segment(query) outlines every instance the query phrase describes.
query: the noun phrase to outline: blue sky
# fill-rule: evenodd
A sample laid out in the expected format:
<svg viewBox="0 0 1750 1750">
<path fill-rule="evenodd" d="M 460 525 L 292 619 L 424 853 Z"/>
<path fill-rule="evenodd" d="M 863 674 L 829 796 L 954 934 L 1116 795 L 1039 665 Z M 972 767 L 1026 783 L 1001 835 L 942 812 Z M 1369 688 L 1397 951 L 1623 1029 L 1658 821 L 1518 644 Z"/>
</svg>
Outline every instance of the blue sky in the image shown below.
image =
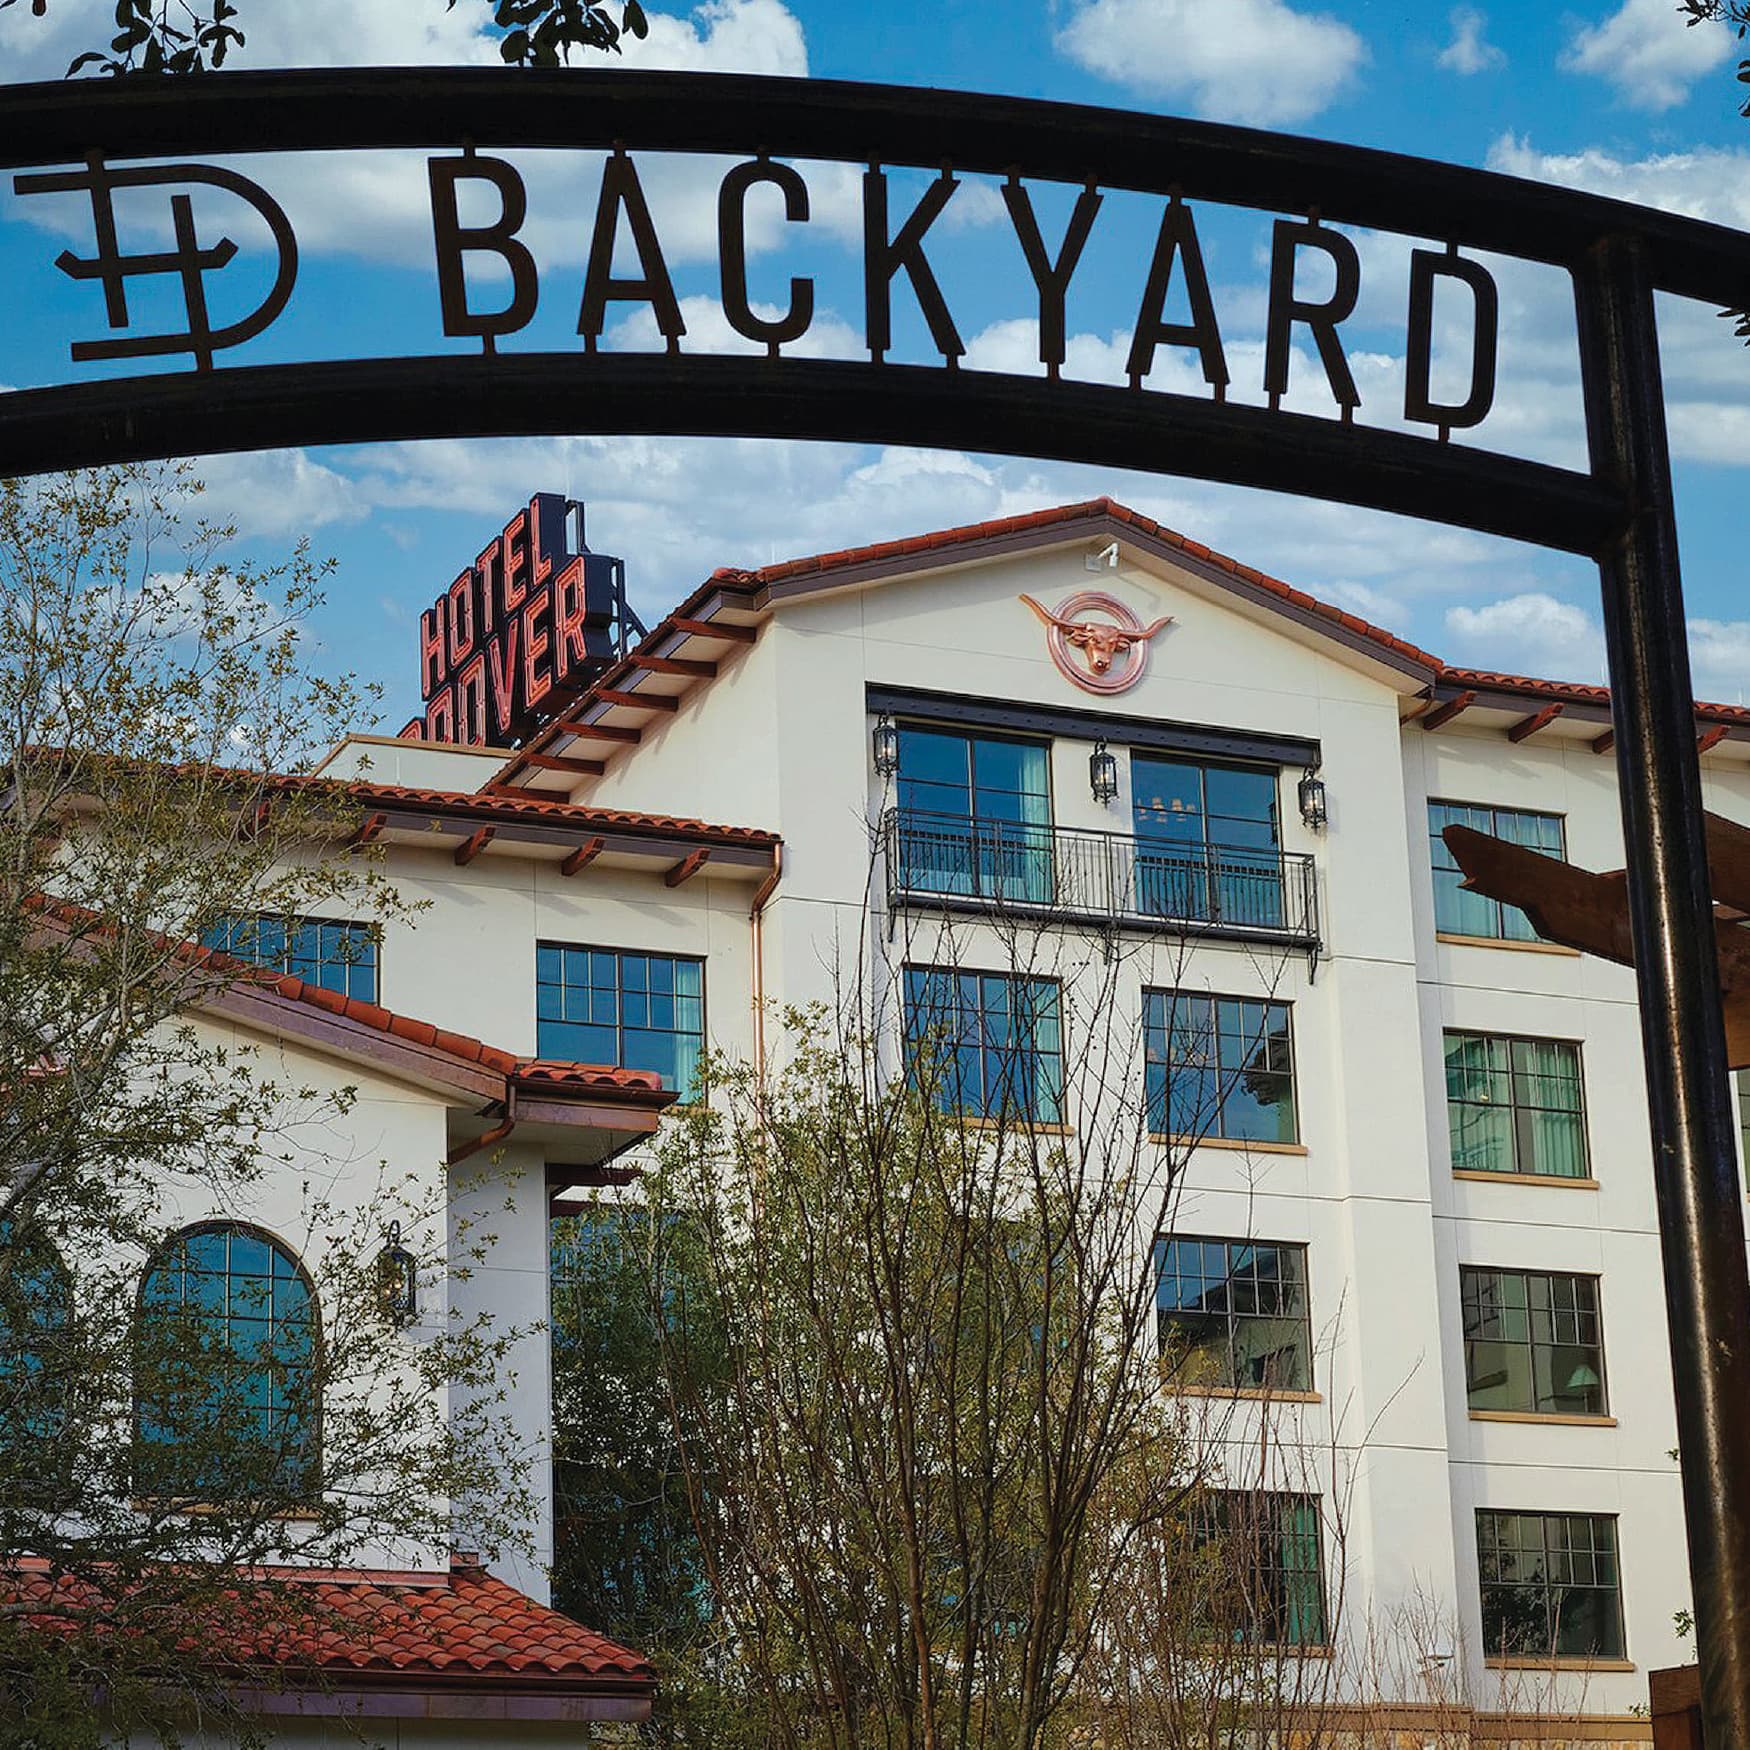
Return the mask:
<svg viewBox="0 0 1750 1750">
<path fill-rule="evenodd" d="M 325 661 L 384 682 L 388 728 L 417 706 L 416 615 L 532 490 L 566 491 L 588 501 L 590 545 L 625 558 L 636 604 L 651 618 L 718 565 L 750 565 L 1109 492 L 1190 535 L 1368 616 L 1452 659 L 1576 679 L 1601 676 L 1594 573 L 1589 564 L 1426 524 L 1189 481 L 1009 458 L 783 442 L 599 437 L 382 445 L 203 459 L 211 506 L 237 522 L 249 549 L 269 556 L 303 533 L 340 564 L 317 629 Z M 833 0 L 715 0 L 694 10 L 655 8 L 644 64 L 942 85 L 1247 122 L 1592 188 L 1750 229 L 1750 122 L 1737 116 L 1736 47 L 1724 30 L 1686 30 L 1672 0 L 1444 7 L 1349 0 L 898 0 L 880 9 Z M 259 159 L 245 167 L 283 203 L 298 229 L 303 263 L 290 307 L 272 331 L 221 362 L 443 350 L 421 155 Z M 1750 354 L 1709 310 L 1667 300 L 1660 312 L 1697 690 L 1706 698 L 1750 699 L 1750 603 L 1740 582 L 1750 509 Z M 482 0 L 243 0 L 244 66 L 495 62 Z M 0 193 L 0 385 L 24 386 L 90 374 L 67 361 L 68 342 L 101 332 L 100 294 L 53 268 L 61 248 L 90 252 L 89 214 L 81 197 L 21 197 Z M 1559 274 L 1494 262 L 1502 293 L 1501 380 L 1495 408 L 1473 442 L 1572 466 L 1583 460 L 1570 300 Z M 993 183 L 966 179 L 929 244 L 972 367 L 1037 371 L 1031 289 Z M 819 310 L 799 350 L 861 358 L 860 211 L 854 171 L 807 165 L 815 217 L 799 239 L 770 219 L 753 227 L 751 279 L 775 299 L 795 272 L 815 276 Z M 1070 291 L 1068 375 L 1120 381 L 1160 202 L 1109 196 Z M 531 189 L 527 237 L 542 268 L 539 313 L 511 346 L 571 347 L 600 161 L 580 154 L 512 154 Z M 717 167 L 639 161 L 695 349 L 734 345 L 717 303 L 713 218 Z M 1197 210 L 1237 399 L 1258 400 L 1269 219 Z M 1401 403 L 1406 240 L 1362 235 L 1363 299 L 1343 331 L 1368 420 L 1391 424 Z M 53 0 L 44 21 L 22 4 L 0 12 L 0 66 L 9 80 L 59 76 L 72 51 L 106 35 L 108 4 Z M 223 196 L 195 200 L 203 235 L 226 228 L 246 249 L 223 289 L 240 313 L 267 280 L 259 233 Z M 124 198 L 130 247 L 164 233 L 161 191 Z M 936 362 L 924 326 L 901 291 L 894 357 Z M 658 345 L 647 311 L 613 308 L 607 345 Z M 1289 405 L 1331 411 L 1309 350 L 1293 365 Z M 1152 386 L 1195 387 L 1192 355 L 1163 352 Z M 1037 192 L 1046 238 L 1060 236 L 1068 196 Z M 135 311 L 142 329 L 158 308 L 146 294 Z"/>
</svg>

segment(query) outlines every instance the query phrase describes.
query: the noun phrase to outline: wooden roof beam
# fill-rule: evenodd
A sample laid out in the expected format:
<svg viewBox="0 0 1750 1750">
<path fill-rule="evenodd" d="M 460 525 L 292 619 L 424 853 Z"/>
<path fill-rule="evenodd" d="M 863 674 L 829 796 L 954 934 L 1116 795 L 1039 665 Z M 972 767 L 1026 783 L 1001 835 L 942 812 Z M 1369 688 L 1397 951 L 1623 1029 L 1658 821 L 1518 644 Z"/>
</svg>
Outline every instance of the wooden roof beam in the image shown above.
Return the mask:
<svg viewBox="0 0 1750 1750">
<path fill-rule="evenodd" d="M 668 623 L 673 629 L 690 636 L 718 639 L 724 642 L 751 645 L 758 639 L 758 628 L 730 622 L 713 622 L 675 616 Z"/>
<path fill-rule="evenodd" d="M 1727 737 L 1729 730 L 1727 726 L 1717 725 L 1699 735 L 1697 741 L 1697 752 L 1698 756 L 1708 752 L 1718 745 Z"/>
<path fill-rule="evenodd" d="M 1548 705 L 1518 721 L 1507 729 L 1507 737 L 1511 743 L 1521 743 L 1553 722 L 1562 714 L 1566 706 L 1559 702 Z"/>
<path fill-rule="evenodd" d="M 718 665 L 715 661 L 648 655 L 634 651 L 628 658 L 632 665 L 649 672 L 698 679 L 713 679 L 718 671 Z"/>
<path fill-rule="evenodd" d="M 570 877 L 578 873 L 597 857 L 603 851 L 605 840 L 598 835 L 571 852 L 560 863 L 560 871 L 563 876 Z"/>
<path fill-rule="evenodd" d="M 1473 689 L 1468 689 L 1435 706 L 1420 717 L 1421 726 L 1428 732 L 1436 731 L 1455 718 L 1476 702 L 1477 692 Z"/>
<path fill-rule="evenodd" d="M 377 841 L 383 832 L 387 818 L 384 812 L 370 814 L 348 842 L 347 850 L 356 850 L 361 849 Z"/>
<path fill-rule="evenodd" d="M 708 861 L 710 854 L 709 848 L 700 848 L 690 853 L 666 872 L 664 878 L 666 885 L 671 888 L 678 887 L 693 877 Z"/>
<path fill-rule="evenodd" d="M 549 770 L 577 776 L 602 776 L 606 770 L 606 762 L 543 753 L 525 752 L 519 756 L 523 763 L 541 770 Z"/>
<path fill-rule="evenodd" d="M 678 711 L 678 697 L 664 694 L 625 691 L 605 688 L 595 688 L 592 695 L 594 701 L 610 705 L 671 713 Z"/>
<path fill-rule="evenodd" d="M 574 720 L 563 720 L 555 726 L 554 734 L 568 734 L 579 737 L 588 737 L 635 746 L 641 739 L 641 730 L 634 728 L 629 728 L 599 723 L 585 723 Z M 531 756 L 522 753 L 519 758 L 526 760 Z"/>
<path fill-rule="evenodd" d="M 1607 730 L 1590 742 L 1591 751 L 1598 756 L 1610 753 L 1614 745 L 1614 730 Z"/>
<path fill-rule="evenodd" d="M 498 829 L 490 824 L 480 827 L 466 838 L 453 854 L 456 865 L 465 866 L 471 863 L 496 836 Z"/>
</svg>

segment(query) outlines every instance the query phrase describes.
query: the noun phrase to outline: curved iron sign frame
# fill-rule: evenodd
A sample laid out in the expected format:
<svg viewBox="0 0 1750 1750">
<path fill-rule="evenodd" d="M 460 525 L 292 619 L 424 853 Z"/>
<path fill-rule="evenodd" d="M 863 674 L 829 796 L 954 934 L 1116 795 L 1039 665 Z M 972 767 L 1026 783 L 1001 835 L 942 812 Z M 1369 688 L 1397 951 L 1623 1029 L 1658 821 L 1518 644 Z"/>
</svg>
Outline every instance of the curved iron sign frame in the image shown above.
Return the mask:
<svg viewBox="0 0 1750 1750">
<path fill-rule="evenodd" d="M 181 272 L 190 333 L 154 348 L 192 351 L 196 370 L 114 378 L 0 394 L 0 475 L 99 462 L 370 439 L 592 432 L 823 437 L 1029 454 L 1191 475 L 1391 510 L 1593 556 L 1600 566 L 1706 1730 L 1714 1749 L 1750 1750 L 1750 1304 L 1653 301 L 1658 290 L 1728 306 L 1750 303 L 1750 235 L 1583 194 L 1357 147 L 1123 112 L 958 92 L 636 70 L 355 70 L 8 87 L 0 107 L 0 168 L 86 164 L 23 180 L 91 192 L 99 254 L 59 264 L 76 277 L 102 280 L 112 328 L 125 323 L 125 278 L 136 272 Z M 471 156 L 476 147 L 637 150 L 948 169 L 1184 198 L 1326 219 L 1554 265 L 1574 280 L 1590 469 L 1574 472 L 1434 440 L 1131 386 L 1127 389 L 882 362 L 886 328 L 870 321 L 871 363 L 664 354 L 497 353 L 487 328 L 450 329 L 458 269 L 444 292 L 447 330 L 483 337 L 482 353 L 214 369 L 211 352 L 240 331 L 207 329 L 201 277 L 224 247 L 201 250 L 186 203 L 178 209 L 175 251 L 120 257 L 107 213 L 107 188 L 174 179 L 158 170 L 113 171 L 114 161 L 427 146 Z M 455 171 L 432 167 L 434 221 L 447 182 L 453 247 Z M 1441 270 L 1493 292 L 1457 257 Z M 899 238 L 878 238 L 890 280 Z M 196 164 L 174 167 L 187 180 L 217 180 Z M 265 190 L 247 195 L 274 227 Z M 508 219 L 521 184 L 502 183 Z"/>
</svg>

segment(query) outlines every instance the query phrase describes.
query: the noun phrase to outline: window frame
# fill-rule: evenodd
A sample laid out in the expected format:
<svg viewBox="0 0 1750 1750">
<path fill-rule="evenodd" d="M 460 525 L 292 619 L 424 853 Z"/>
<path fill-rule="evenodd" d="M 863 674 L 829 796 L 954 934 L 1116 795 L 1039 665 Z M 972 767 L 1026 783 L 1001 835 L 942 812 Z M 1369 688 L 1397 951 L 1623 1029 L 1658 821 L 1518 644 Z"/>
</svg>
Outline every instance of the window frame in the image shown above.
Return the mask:
<svg viewBox="0 0 1750 1750">
<path fill-rule="evenodd" d="M 1170 1354 L 1167 1338 L 1170 1325 L 1177 1318 L 1213 1317 L 1212 1312 L 1198 1315 L 1181 1306 L 1170 1308 L 1162 1305 L 1166 1263 L 1174 1246 L 1226 1247 L 1226 1275 L 1220 1279 L 1227 1303 L 1223 1306 L 1225 1364 L 1220 1381 L 1170 1378 L 1171 1388 L 1215 1396 L 1305 1399 L 1316 1395 L 1316 1374 L 1310 1287 L 1309 1242 L 1180 1233 L 1160 1233 L 1154 1241 L 1156 1356 L 1164 1363 Z M 1235 1252 L 1293 1254 L 1298 1260 L 1298 1285 L 1301 1301 L 1301 1384 L 1250 1383 L 1240 1378 L 1238 1334 L 1243 1323 L 1285 1324 L 1291 1315 L 1238 1311 L 1233 1304 L 1232 1286 L 1239 1278 Z M 1284 1280 L 1278 1266 L 1274 1284 L 1280 1291 Z M 1174 1274 L 1176 1283 L 1187 1280 L 1182 1268 Z M 1202 1274 L 1200 1257 L 1197 1280 L 1209 1282 Z M 1186 1355 L 1198 1352 L 1196 1345 L 1187 1347 Z M 1255 1288 L 1258 1280 L 1255 1273 L 1249 1279 Z"/>
<path fill-rule="evenodd" d="M 381 1005 L 382 964 L 380 927 L 374 924 L 317 914 L 304 914 L 288 917 L 266 911 L 229 916 L 202 937 L 203 945 L 230 956 L 244 964 L 290 976 L 304 977 L 291 966 L 293 936 L 305 928 L 344 930 L 358 935 L 370 946 L 370 992 L 367 997 L 323 983 L 320 978 L 306 982 L 349 999 Z M 273 961 L 238 952 L 230 940 L 240 928 L 265 924 L 289 926 L 284 953 Z M 314 960 L 319 973 L 324 966 L 355 968 L 362 962 L 325 959 L 319 950 Z M 223 928 L 228 938 L 223 945 L 209 938 Z"/>
<path fill-rule="evenodd" d="M 1151 1140 L 1190 1142 L 1194 1146 L 1211 1140 L 1266 1148 L 1299 1148 L 1303 1146 L 1292 1002 L 1274 997 L 1254 997 L 1234 993 L 1197 991 L 1174 987 L 1143 987 L 1143 1089 L 1145 1121 Z M 1280 1008 L 1286 1020 L 1287 1070 L 1292 1135 L 1285 1139 L 1228 1136 L 1226 1125 L 1227 1098 L 1239 1084 L 1245 1065 L 1229 1070 L 1219 1061 L 1223 1037 L 1220 1004 L 1254 1004 L 1267 1011 Z M 1173 1036 L 1173 1006 L 1181 1002 L 1210 1004 L 1210 1037 L 1214 1045 L 1217 1098 L 1210 1122 L 1195 1132 L 1170 1128 L 1172 1076 L 1176 1065 L 1189 1064 L 1195 1074 L 1199 1068 L 1191 1059 L 1175 1060 L 1169 1055 L 1154 1056 L 1151 1049 L 1154 1034 L 1160 1033 L 1169 1052 Z M 1157 1123 L 1157 1103 L 1151 1090 L 1151 1073 L 1157 1064 L 1164 1076 Z M 1158 999 L 1167 1005 L 1158 1026 L 1151 1020 L 1150 1007 Z M 1262 1045 L 1268 1033 L 1261 1031 L 1256 1042 Z"/>
<path fill-rule="evenodd" d="M 322 1380 L 325 1364 L 325 1341 L 320 1302 L 315 1282 L 299 1251 L 272 1230 L 258 1223 L 214 1217 L 191 1223 L 174 1231 L 150 1253 L 136 1281 L 132 1328 L 137 1349 L 141 1325 L 148 1312 L 146 1288 L 155 1270 L 167 1266 L 175 1249 L 191 1238 L 210 1233 L 223 1233 L 259 1241 L 290 1260 L 294 1277 L 304 1285 L 310 1324 L 310 1339 L 307 1363 L 313 1386 L 310 1405 L 308 1473 L 300 1487 L 283 1489 L 287 1501 L 314 1508 L 326 1493 Z M 143 1402 L 135 1359 L 135 1373 L 130 1382 L 130 1471 L 138 1498 L 146 1501 L 183 1503 L 196 1507 L 212 1503 L 206 1492 L 159 1488 L 146 1455 L 150 1447 L 143 1434 Z M 228 1326 L 232 1316 L 227 1309 L 225 1320 Z"/>
<path fill-rule="evenodd" d="M 1481 1640 L 1485 1664 L 1545 1663 L 1590 1665 L 1627 1663 L 1628 1657 L 1619 1514 L 1504 1507 L 1479 1507 L 1474 1510 Z M 1557 1647 L 1560 1596 L 1575 1592 L 1608 1592 L 1614 1601 L 1615 1648 L 1565 1653 Z M 1488 1579 L 1491 1552 L 1498 1559 L 1500 1545 L 1498 1531 L 1493 1553 L 1484 1547 L 1485 1520 L 1528 1519 L 1540 1522 L 1541 1564 L 1545 1577 L 1540 1581 Z M 1540 1594 L 1548 1634 L 1546 1647 L 1530 1649 L 1506 1646 L 1504 1638 L 1490 1643 L 1487 1595 L 1491 1587 Z M 1586 1553 L 1595 1559 L 1606 1552 L 1614 1568 L 1614 1582 L 1609 1588 L 1550 1578 L 1550 1525 L 1558 1521 L 1587 1521 L 1589 1545 Z M 1596 1542 L 1596 1526 L 1610 1526 L 1608 1553 Z M 1572 1554 L 1572 1545 L 1561 1554 Z"/>
<path fill-rule="evenodd" d="M 1435 929 L 1438 936 L 1454 936 L 1477 942 L 1539 943 L 1543 941 L 1519 907 L 1479 895 L 1470 895 L 1493 907 L 1494 930 L 1490 931 L 1463 930 L 1441 921 L 1441 874 L 1457 873 L 1457 863 L 1449 861 L 1450 855 L 1431 817 L 1434 809 L 1459 810 L 1490 815 L 1489 833 L 1498 837 L 1497 824 L 1500 815 L 1515 815 L 1555 821 L 1561 855 L 1551 860 L 1569 862 L 1566 831 L 1566 814 L 1543 809 L 1520 807 L 1490 802 L 1471 802 L 1449 797 L 1429 795 L 1425 800 Z M 1509 912 L 1523 924 L 1523 933 L 1509 932 L 1505 925 Z M 1444 825 L 1465 824 L 1450 820 Z M 1548 855 L 1540 849 L 1533 854 Z"/>
<path fill-rule="evenodd" d="M 666 950 L 558 940 L 539 937 L 535 941 L 536 1055 L 562 1061 L 587 1061 L 541 1051 L 540 1039 L 543 1020 L 539 1012 L 541 987 L 540 958 L 542 950 L 614 956 L 616 967 L 616 1013 L 613 1025 L 616 1046 L 614 1063 L 602 1067 L 626 1068 L 624 1042 L 626 1028 L 623 1016 L 625 990 L 623 964 L 626 957 L 648 960 L 661 960 L 697 966 L 699 982 L 699 1015 L 698 1048 L 692 1068 L 691 1084 L 676 1087 L 680 1104 L 691 1104 L 703 1097 L 704 1085 L 700 1066 L 703 1061 L 708 1033 L 708 968 L 706 956 L 675 953 Z M 633 1031 L 666 1032 L 674 1037 L 687 1037 L 678 1029 L 645 1028 Z M 572 1023 L 560 1018 L 558 1025 L 606 1026 L 604 1022 Z M 573 988 L 561 982 L 561 992 Z"/>
<path fill-rule="evenodd" d="M 1442 1078 L 1446 1088 L 1449 1152 L 1452 1172 L 1487 1174 L 1491 1179 L 1554 1179 L 1577 1184 L 1592 1180 L 1593 1164 L 1586 1093 L 1584 1041 L 1553 1036 L 1457 1027 L 1442 1028 Z M 1447 1044 L 1455 1038 L 1505 1043 L 1510 1048 L 1507 1072 L 1509 1096 L 1506 1107 L 1511 1119 L 1509 1130 L 1514 1165 L 1506 1170 L 1459 1165 L 1459 1157 L 1453 1133 L 1454 1106 L 1486 1106 L 1494 1110 L 1502 1109 L 1487 1101 L 1454 1101 Z M 1573 1049 L 1578 1106 L 1571 1115 L 1577 1119 L 1583 1170 L 1580 1174 L 1566 1174 L 1520 1165 L 1522 1119 L 1541 1112 L 1568 1115 L 1559 1107 L 1521 1105 L 1517 1097 L 1520 1072 L 1514 1064 L 1511 1047 L 1518 1045 L 1561 1046 Z"/>
<path fill-rule="evenodd" d="M 1061 1132 L 1066 1128 L 1065 1110 L 1067 1099 L 1067 1028 L 1062 980 L 1055 977 L 959 965 L 903 962 L 899 984 L 901 1004 L 901 1046 L 907 1077 L 912 1075 L 919 1033 L 914 1027 L 914 1008 L 911 989 L 912 977 L 942 977 L 958 981 L 963 978 L 999 980 L 1011 986 L 1046 986 L 1053 992 L 1057 1034 L 1055 1057 L 1055 1115 L 1043 1118 L 1034 1111 L 988 1111 L 991 1086 L 986 1067 L 989 1053 L 981 1036 L 978 1042 L 981 1099 L 977 1111 L 960 1104 L 944 1106 L 939 1096 L 949 1083 L 946 1073 L 937 1079 L 935 1109 L 969 1126 L 1011 1125 L 1037 1132 Z M 957 1056 L 963 1044 L 957 1037 L 948 1042 L 948 1057 Z M 967 1012 L 956 991 L 955 1012 L 963 1016 Z M 1036 1093 L 1042 1081 L 1035 1069 L 1033 1080 Z M 985 1011 L 981 1002 L 977 1012 L 981 1022 Z M 1011 999 L 1009 1015 L 1012 1022 L 1015 1008 Z"/>
<path fill-rule="evenodd" d="M 1243 1539 L 1248 1552 L 1243 1571 L 1239 1563 L 1223 1563 L 1224 1571 L 1243 1581 L 1251 1631 L 1234 1637 L 1241 1644 L 1261 1650 L 1275 1650 L 1300 1656 L 1316 1656 L 1330 1649 L 1331 1624 L 1324 1561 L 1323 1497 L 1292 1490 L 1245 1488 L 1210 1488 L 1201 1493 L 1188 1517 L 1188 1549 L 1194 1555 L 1217 1541 Z M 1317 1638 L 1262 1638 L 1256 1629 L 1265 1613 L 1261 1607 L 1259 1578 L 1276 1577 L 1280 1594 L 1267 1600 L 1272 1629 L 1286 1628 L 1293 1606 L 1287 1595 L 1289 1575 L 1308 1575 L 1309 1569 L 1289 1567 L 1282 1557 L 1290 1534 L 1283 1527 L 1283 1515 L 1297 1508 L 1310 1508 L 1314 1558 L 1310 1574 L 1318 1609 Z M 1241 1500 L 1248 1504 L 1246 1524 L 1215 1524 L 1210 1506 Z M 1275 1561 L 1258 1561 L 1268 1542 Z M 1269 1504 L 1262 1512 L 1255 1509 L 1257 1503 Z"/>
<path fill-rule="evenodd" d="M 1471 1264 L 1460 1264 L 1460 1307 L 1463 1338 L 1467 1408 L 1473 1416 L 1479 1412 L 1565 1420 L 1580 1418 L 1610 1421 L 1608 1374 L 1602 1303 L 1601 1275 L 1594 1273 Z M 1594 1367 L 1598 1377 L 1598 1406 L 1597 1410 L 1543 1409 L 1536 1404 L 1537 1357 L 1540 1350 L 1589 1349 L 1594 1350 Z M 1596 1344 L 1558 1342 L 1553 1336 L 1548 1343 L 1539 1343 L 1534 1334 L 1534 1317 L 1529 1284 L 1534 1279 L 1553 1285 L 1558 1282 L 1591 1284 L 1591 1309 L 1573 1308 L 1575 1319 L 1589 1316 L 1596 1326 Z M 1473 1395 L 1478 1388 L 1473 1379 L 1472 1344 L 1485 1342 L 1526 1349 L 1528 1376 L 1532 1383 L 1533 1401 L 1529 1406 L 1476 1404 Z M 1522 1278 L 1527 1284 L 1525 1302 L 1523 1309 L 1528 1336 L 1523 1344 L 1511 1339 L 1474 1337 L 1471 1330 L 1472 1279 L 1484 1276 Z M 1552 1323 L 1562 1309 L 1550 1308 Z"/>
</svg>

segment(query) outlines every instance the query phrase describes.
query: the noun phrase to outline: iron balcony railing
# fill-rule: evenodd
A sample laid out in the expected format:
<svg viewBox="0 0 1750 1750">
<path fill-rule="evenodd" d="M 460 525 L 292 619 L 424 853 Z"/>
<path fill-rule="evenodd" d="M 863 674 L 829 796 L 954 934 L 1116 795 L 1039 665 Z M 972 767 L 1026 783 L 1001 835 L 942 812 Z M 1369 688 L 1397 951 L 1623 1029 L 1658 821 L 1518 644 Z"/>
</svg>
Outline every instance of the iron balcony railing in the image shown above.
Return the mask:
<svg viewBox="0 0 1750 1750">
<path fill-rule="evenodd" d="M 1081 829 L 890 810 L 881 821 L 888 907 L 931 905 L 1055 915 L 1144 930 L 1172 926 L 1190 933 L 1273 940 L 1317 950 L 1320 941 L 1314 861 L 1306 854 L 1237 846 L 1170 844 Z"/>
</svg>

